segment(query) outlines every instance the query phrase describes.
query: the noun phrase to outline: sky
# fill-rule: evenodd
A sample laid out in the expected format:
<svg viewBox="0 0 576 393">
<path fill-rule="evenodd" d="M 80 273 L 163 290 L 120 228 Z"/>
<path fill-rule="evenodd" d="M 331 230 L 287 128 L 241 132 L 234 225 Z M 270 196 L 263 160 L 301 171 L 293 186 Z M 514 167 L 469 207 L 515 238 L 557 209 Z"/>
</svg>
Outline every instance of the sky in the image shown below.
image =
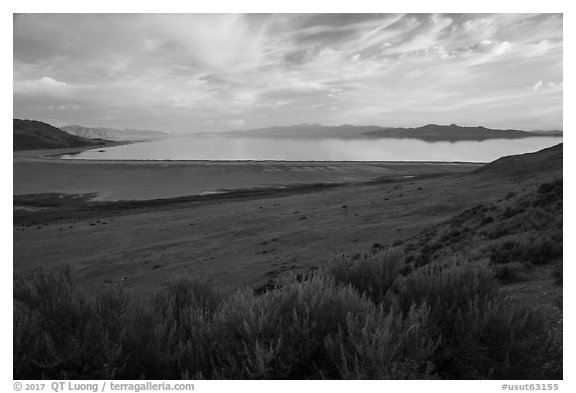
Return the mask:
<svg viewBox="0 0 576 393">
<path fill-rule="evenodd" d="M 73 124 L 104 127 L 149 129 L 177 133 L 225 131 L 307 123 L 330 125 L 346 124 L 415 127 L 431 123 L 531 130 L 562 129 L 563 79 L 563 18 L 560 14 L 163 14 L 18 14 L 14 16 L 13 55 L 13 93 L 14 117 L 39 120 L 58 126 Z"/>
</svg>

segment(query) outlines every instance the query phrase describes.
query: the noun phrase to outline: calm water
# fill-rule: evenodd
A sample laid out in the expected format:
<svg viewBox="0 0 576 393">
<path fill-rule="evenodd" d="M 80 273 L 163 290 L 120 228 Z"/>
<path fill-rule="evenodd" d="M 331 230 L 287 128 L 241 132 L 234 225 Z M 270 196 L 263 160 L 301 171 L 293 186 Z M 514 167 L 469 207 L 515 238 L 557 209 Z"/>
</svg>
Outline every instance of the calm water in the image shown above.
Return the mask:
<svg viewBox="0 0 576 393">
<path fill-rule="evenodd" d="M 503 156 L 536 151 L 563 142 L 561 137 L 539 137 L 519 139 L 503 139 L 478 142 L 473 141 L 457 142 L 428 142 L 410 139 L 301 139 L 242 137 L 186 136 L 93 150 L 62 157 L 70 159 L 125 160 L 274 160 L 297 161 L 452 161 L 489 162 Z"/>
</svg>

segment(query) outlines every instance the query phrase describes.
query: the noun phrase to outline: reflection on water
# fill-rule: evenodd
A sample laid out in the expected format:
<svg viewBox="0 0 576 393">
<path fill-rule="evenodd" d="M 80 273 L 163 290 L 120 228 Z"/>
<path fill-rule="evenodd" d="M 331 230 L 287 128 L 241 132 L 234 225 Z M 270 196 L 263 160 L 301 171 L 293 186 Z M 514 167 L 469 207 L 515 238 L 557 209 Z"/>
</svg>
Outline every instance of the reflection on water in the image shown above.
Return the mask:
<svg viewBox="0 0 576 393">
<path fill-rule="evenodd" d="M 411 139 L 306 139 L 199 136 L 186 136 L 132 144 L 82 152 L 76 155 L 62 157 L 72 159 L 120 160 L 274 160 L 297 161 L 451 161 L 488 162 L 503 156 L 536 151 L 563 142 L 561 137 L 540 137 L 517 139 L 504 139 L 481 141 L 443 142 L 429 142 Z"/>
</svg>

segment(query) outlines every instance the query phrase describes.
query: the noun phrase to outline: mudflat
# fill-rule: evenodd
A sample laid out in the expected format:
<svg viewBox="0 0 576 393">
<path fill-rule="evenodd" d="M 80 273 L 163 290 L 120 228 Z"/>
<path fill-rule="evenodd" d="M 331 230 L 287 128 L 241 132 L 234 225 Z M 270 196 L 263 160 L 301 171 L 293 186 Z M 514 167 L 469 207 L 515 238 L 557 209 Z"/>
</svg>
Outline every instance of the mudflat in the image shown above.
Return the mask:
<svg viewBox="0 0 576 393">
<path fill-rule="evenodd" d="M 316 162 L 250 161 L 124 161 L 70 160 L 58 159 L 58 155 L 78 152 L 82 149 L 62 149 L 60 150 L 15 152 L 13 161 L 14 195 L 46 193 L 93 194 L 93 199 L 102 201 L 159 199 L 211 193 L 220 191 L 300 184 L 357 182 L 373 180 L 382 177 L 394 178 L 415 175 L 462 172 L 477 168 L 480 164 L 468 163 L 355 162 Z"/>
</svg>

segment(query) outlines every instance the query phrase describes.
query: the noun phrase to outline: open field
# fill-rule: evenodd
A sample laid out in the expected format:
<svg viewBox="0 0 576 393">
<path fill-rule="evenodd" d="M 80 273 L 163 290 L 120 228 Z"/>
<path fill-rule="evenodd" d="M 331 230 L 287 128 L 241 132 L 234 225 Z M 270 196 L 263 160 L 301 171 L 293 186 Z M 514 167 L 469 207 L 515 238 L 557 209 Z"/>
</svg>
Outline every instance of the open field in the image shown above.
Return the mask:
<svg viewBox="0 0 576 393">
<path fill-rule="evenodd" d="M 187 273 L 207 274 L 213 276 L 220 289 L 228 291 L 247 286 L 256 286 L 285 271 L 302 271 L 324 262 L 339 252 L 355 253 L 370 248 L 374 243 L 387 244 L 414 235 L 427 226 L 449 218 L 456 213 L 482 201 L 498 199 L 518 186 L 508 179 L 455 173 L 439 176 L 421 176 L 447 169 L 458 171 L 474 169 L 477 165 L 443 165 L 380 164 L 384 169 L 379 173 L 370 173 L 374 178 L 395 168 L 394 178 L 359 184 L 301 187 L 294 190 L 272 190 L 264 195 L 210 196 L 190 200 L 164 201 L 159 205 L 143 203 L 127 207 L 120 202 L 105 204 L 95 212 L 82 207 L 82 197 L 78 210 L 61 214 L 50 214 L 54 208 L 30 207 L 26 210 L 15 210 L 14 244 L 14 274 L 30 273 L 40 266 L 70 265 L 87 288 L 95 289 L 110 285 L 121 285 L 133 291 L 146 291 L 163 283 L 172 275 Z M 53 182 L 60 169 L 62 178 L 67 178 L 67 171 L 79 170 L 74 179 L 82 178 L 88 182 L 92 173 L 103 182 L 108 171 L 110 181 L 98 185 L 106 191 L 105 183 L 115 187 L 114 176 L 126 176 L 126 171 L 134 170 L 131 165 L 94 163 L 56 162 L 49 164 L 33 161 L 15 164 L 15 190 L 21 190 L 19 184 L 25 177 L 20 171 L 35 165 L 57 173 L 52 176 L 45 175 L 46 182 Z M 97 191 L 83 189 L 72 179 L 67 190 L 49 188 L 43 191 Z M 146 163 L 138 166 L 166 172 L 161 177 L 173 168 Z M 245 164 L 245 167 L 267 168 L 266 164 Z M 120 170 L 121 174 L 110 173 L 110 165 Z M 417 177 L 399 179 L 397 174 Z M 358 164 L 346 163 L 347 168 Z M 15 197 L 15 204 L 23 198 Z"/>
</svg>

